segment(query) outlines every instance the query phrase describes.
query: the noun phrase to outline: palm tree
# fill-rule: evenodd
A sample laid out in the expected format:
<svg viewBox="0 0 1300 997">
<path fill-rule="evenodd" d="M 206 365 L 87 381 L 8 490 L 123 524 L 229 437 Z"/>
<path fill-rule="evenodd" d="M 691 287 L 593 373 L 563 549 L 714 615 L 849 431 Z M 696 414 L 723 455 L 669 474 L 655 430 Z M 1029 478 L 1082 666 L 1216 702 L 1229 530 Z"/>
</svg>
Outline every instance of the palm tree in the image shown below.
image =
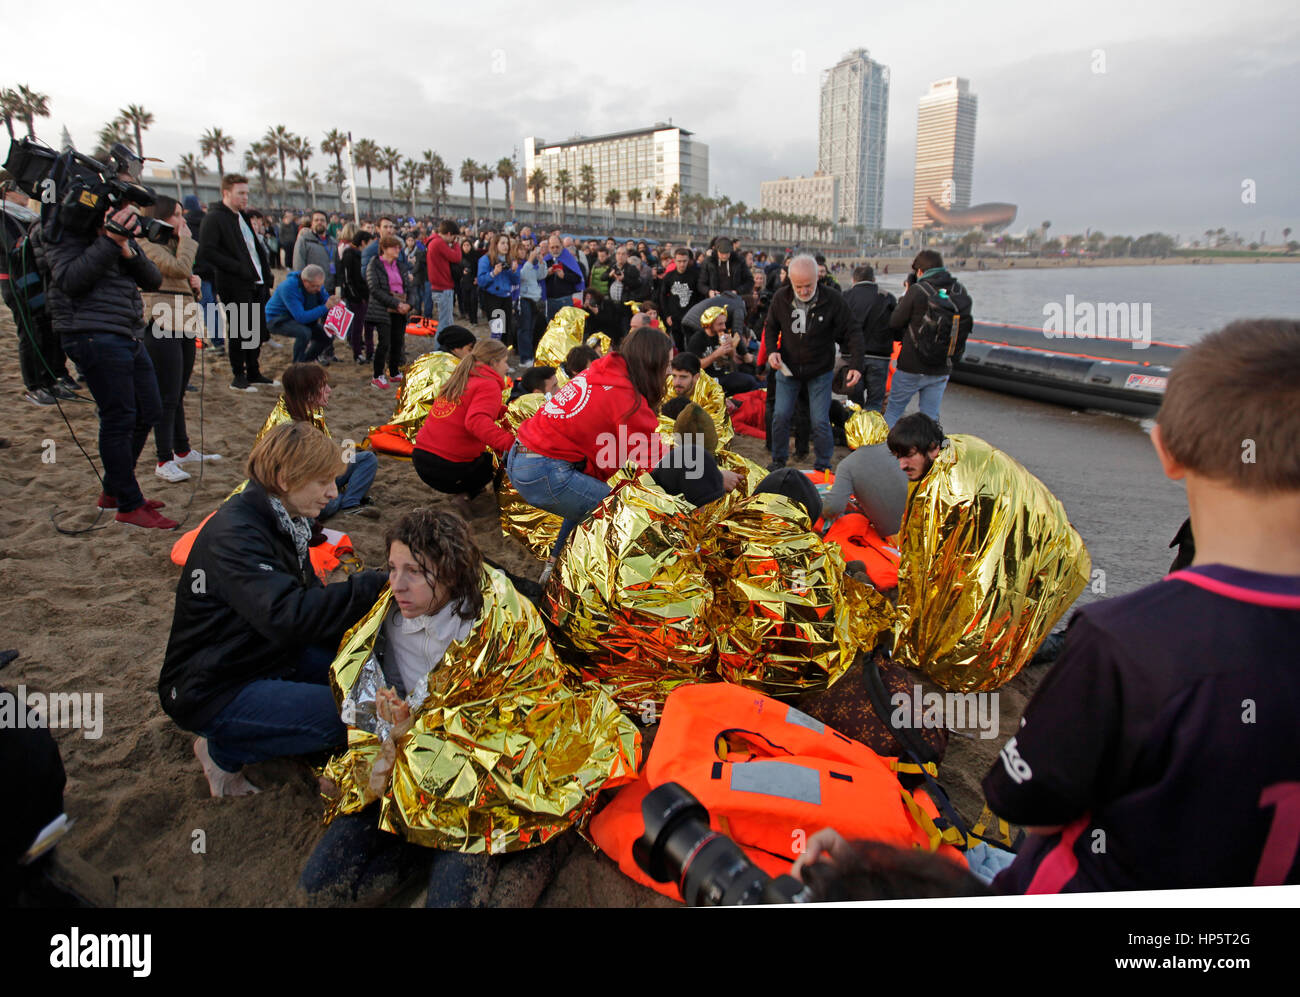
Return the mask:
<svg viewBox="0 0 1300 997">
<path fill-rule="evenodd" d="M 319 182 L 319 177 L 315 172 L 308 169 L 304 166 L 300 166 L 294 173 L 294 183 L 298 185 L 304 194 L 304 203 L 306 203 L 307 196 L 310 192 L 310 206 L 314 210 L 316 206 L 315 195 L 315 184 Z"/>
<path fill-rule="evenodd" d="M 477 220 L 475 194 L 475 187 L 478 177 L 478 165 L 472 158 L 466 158 L 462 163 L 459 170 L 459 179 L 469 185 L 470 199 L 470 227 L 477 232 Z"/>
<path fill-rule="evenodd" d="M 416 215 L 416 196 L 422 179 L 424 175 L 424 166 L 420 161 L 406 158 L 399 169 L 399 176 L 404 190 L 409 194 L 412 218 Z"/>
<path fill-rule="evenodd" d="M 532 193 L 535 218 L 539 211 L 545 190 L 549 183 L 549 179 L 545 171 L 540 167 L 535 167 L 527 179 L 527 186 Z"/>
<path fill-rule="evenodd" d="M 27 127 L 28 137 L 35 138 L 34 123 L 34 117 L 49 117 L 49 99 L 48 95 L 37 92 L 24 85 L 19 85 L 17 93 L 20 103 L 18 113 L 23 119 Z"/>
<path fill-rule="evenodd" d="M 633 223 L 633 229 L 635 230 L 637 223 L 638 206 L 642 198 L 642 191 L 636 187 L 632 187 L 627 192 L 627 199 L 632 208 L 634 218 Z"/>
<path fill-rule="evenodd" d="M 737 203 L 732 207 L 732 212 L 736 219 L 738 225 L 743 227 L 750 217 L 750 208 L 742 201 Z"/>
<path fill-rule="evenodd" d="M 114 145 L 129 141 L 126 124 L 120 118 L 116 118 L 104 125 L 97 135 L 97 143 L 94 158 L 102 160 L 108 158 Z"/>
<path fill-rule="evenodd" d="M 304 136 L 300 137 L 296 137 L 290 154 L 298 161 L 300 170 L 306 170 L 308 160 L 312 157 L 314 150 L 311 141 Z"/>
<path fill-rule="evenodd" d="M 621 193 L 618 189 L 612 188 L 606 193 L 605 202 L 611 209 L 611 226 L 617 228 L 616 212 L 617 207 L 620 202 L 622 197 Z"/>
<path fill-rule="evenodd" d="M 571 172 L 566 168 L 561 168 L 556 175 L 556 192 L 559 196 L 561 205 L 560 218 L 561 227 L 565 225 L 567 214 L 567 203 L 569 199 L 575 196 L 575 189 Z"/>
<path fill-rule="evenodd" d="M 326 177 L 326 182 L 334 184 L 341 203 L 342 199 L 342 188 L 346 178 L 346 172 L 339 162 L 331 165 L 327 168 Z"/>
<path fill-rule="evenodd" d="M 191 153 L 187 153 L 178 161 L 178 171 L 183 179 L 188 176 L 191 181 L 193 192 L 196 197 L 199 195 L 198 180 L 199 173 L 204 171 L 202 160 L 197 156 Z"/>
<path fill-rule="evenodd" d="M 665 215 L 670 217 L 677 216 L 680 222 L 681 197 L 680 192 L 680 183 L 674 183 L 670 189 L 664 201 L 664 211 Z"/>
<path fill-rule="evenodd" d="M 445 163 L 440 155 L 432 150 L 425 150 L 422 154 L 422 160 L 421 165 L 424 176 L 428 178 L 431 198 L 435 215 L 437 214 L 441 198 L 442 175 L 446 170 Z"/>
<path fill-rule="evenodd" d="M 586 207 L 587 224 L 590 228 L 592 224 L 592 207 L 597 197 L 597 192 L 594 168 L 591 164 L 584 164 L 580 169 L 580 178 L 577 190 L 575 194 Z"/>
<path fill-rule="evenodd" d="M 388 175 L 390 194 L 390 205 L 396 211 L 396 197 L 394 187 L 394 171 L 400 167 L 403 157 L 399 150 L 390 146 L 380 149 L 378 168 L 386 171 Z"/>
<path fill-rule="evenodd" d="M 511 184 L 517 173 L 514 161 L 508 157 L 503 157 L 496 163 L 496 176 L 505 183 L 505 200 L 508 207 L 508 213 L 513 214 L 513 201 L 511 197 Z"/>
<path fill-rule="evenodd" d="M 263 146 L 268 148 L 278 156 L 281 176 L 281 189 L 285 190 L 287 169 L 287 157 L 293 153 L 297 137 L 282 125 L 278 125 L 269 128 L 262 141 Z"/>
<path fill-rule="evenodd" d="M 495 172 L 493 168 L 486 163 L 478 164 L 478 181 L 483 184 L 485 199 L 485 217 L 490 217 L 491 212 L 490 199 L 490 191 L 489 187 L 490 183 L 495 177 Z"/>
<path fill-rule="evenodd" d="M 372 170 L 380 167 L 380 150 L 376 143 L 369 139 L 361 139 L 354 145 L 353 156 L 355 164 L 365 170 L 367 178 L 368 198 L 368 213 L 373 215 L 374 211 L 373 203 Z"/>
<path fill-rule="evenodd" d="M 652 186 L 647 193 L 650 204 L 652 214 L 652 218 L 656 215 L 657 203 L 662 198 L 662 190 L 657 186 Z"/>
<path fill-rule="evenodd" d="M 11 143 L 15 138 L 13 123 L 14 119 L 22 117 L 23 105 L 22 99 L 17 91 L 5 88 L 0 90 L 0 114 L 3 118 Z"/>
<path fill-rule="evenodd" d="M 203 157 L 215 156 L 217 163 L 217 170 L 218 176 L 224 176 L 224 154 L 233 151 L 235 144 L 233 137 L 227 135 L 218 127 L 211 127 L 199 139 L 200 151 Z"/>
<path fill-rule="evenodd" d="M 435 154 L 435 166 L 429 171 L 430 191 L 434 199 L 435 213 L 439 213 L 448 196 L 448 187 L 454 181 L 455 177 L 451 169 L 447 167 L 441 157 Z"/>
<path fill-rule="evenodd" d="M 341 162 L 342 153 L 347 147 L 347 134 L 339 129 L 330 129 L 326 134 L 320 145 L 320 151 L 326 155 L 333 155 L 335 159 L 335 164 L 340 174 L 346 175 Z"/>
<path fill-rule="evenodd" d="M 270 191 L 270 174 L 275 164 L 277 152 L 275 148 L 261 142 L 254 142 L 246 152 L 244 156 L 243 166 L 246 171 L 259 176 L 263 199 L 269 201 Z"/>
<path fill-rule="evenodd" d="M 142 133 L 150 127 L 154 121 L 154 115 L 146 110 L 143 106 L 132 104 L 119 111 L 119 117 L 133 130 L 137 155 L 143 160 Z"/>
</svg>

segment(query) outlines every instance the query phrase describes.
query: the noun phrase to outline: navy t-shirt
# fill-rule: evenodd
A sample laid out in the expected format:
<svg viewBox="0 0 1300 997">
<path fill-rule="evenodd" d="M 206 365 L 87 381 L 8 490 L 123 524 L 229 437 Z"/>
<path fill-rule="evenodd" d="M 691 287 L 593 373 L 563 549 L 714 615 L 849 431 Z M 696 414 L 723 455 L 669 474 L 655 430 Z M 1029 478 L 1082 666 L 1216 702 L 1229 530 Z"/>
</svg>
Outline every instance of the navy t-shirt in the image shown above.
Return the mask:
<svg viewBox="0 0 1300 997">
<path fill-rule="evenodd" d="M 1086 607 L 1073 617 L 1062 653 L 1026 707 L 1020 731 L 1010 739 L 982 784 L 993 812 L 1023 826 L 1064 826 L 1058 834 L 1029 836 L 1015 862 L 998 876 L 994 888 L 1008 894 L 1300 884 L 1300 578 L 1208 565 L 1177 572 L 1135 593 Z"/>
</svg>

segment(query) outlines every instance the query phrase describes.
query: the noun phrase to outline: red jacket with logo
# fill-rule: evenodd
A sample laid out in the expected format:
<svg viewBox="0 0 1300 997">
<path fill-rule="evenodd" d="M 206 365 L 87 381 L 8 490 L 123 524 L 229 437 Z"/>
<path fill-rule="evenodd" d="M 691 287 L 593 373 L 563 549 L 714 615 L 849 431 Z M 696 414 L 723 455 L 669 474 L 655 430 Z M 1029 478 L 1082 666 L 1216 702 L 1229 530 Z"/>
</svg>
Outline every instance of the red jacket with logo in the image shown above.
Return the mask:
<svg viewBox="0 0 1300 997">
<path fill-rule="evenodd" d="M 597 360 L 563 387 L 519 428 L 518 439 L 521 445 L 540 455 L 573 463 L 586 460 L 585 473 L 602 480 L 606 480 L 630 460 L 646 471 L 657 464 L 665 448 L 658 431 L 658 421 L 649 404 L 637 392 L 628 377 L 626 362 L 619 354 L 611 354 Z"/>
<path fill-rule="evenodd" d="M 454 287 L 450 271 L 450 264 L 460 262 L 462 255 L 459 240 L 449 245 L 438 233 L 429 238 L 426 247 L 427 252 L 426 263 L 431 291 L 445 291 Z"/>
<path fill-rule="evenodd" d="M 487 364 L 480 363 L 474 368 L 459 402 L 451 402 L 444 398 L 435 399 L 415 441 L 415 447 L 450 461 L 463 463 L 473 461 L 488 447 L 503 455 L 513 444 L 514 437 L 497 423 L 505 412 L 502 396 L 505 385 L 505 379 Z"/>
</svg>

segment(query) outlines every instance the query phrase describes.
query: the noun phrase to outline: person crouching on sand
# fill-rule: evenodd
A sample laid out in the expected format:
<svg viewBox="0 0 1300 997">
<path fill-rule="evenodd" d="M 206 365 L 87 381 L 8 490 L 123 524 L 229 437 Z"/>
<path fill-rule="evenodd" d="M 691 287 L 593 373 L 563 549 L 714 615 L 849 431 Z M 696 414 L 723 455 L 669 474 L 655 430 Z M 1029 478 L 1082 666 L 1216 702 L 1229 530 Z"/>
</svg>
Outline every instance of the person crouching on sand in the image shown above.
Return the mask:
<svg viewBox="0 0 1300 997">
<path fill-rule="evenodd" d="M 197 536 L 178 583 L 173 621 L 158 688 L 163 709 L 180 727 L 200 735 L 193 745 L 213 796 L 244 795 L 258 791 L 242 774 L 244 764 L 342 747 L 347 737 L 329 686 L 329 668 L 340 639 L 372 606 L 388 576 L 382 571 L 362 571 L 325 587 L 318 578 L 307 555 L 313 520 L 338 493 L 334 478 L 345 468 L 338 444 L 307 422 L 279 425 L 255 445 L 247 463 L 248 487 L 225 502 Z"/>
<path fill-rule="evenodd" d="M 485 339 L 477 342 L 470 353 L 462 359 L 432 404 L 415 441 L 412 462 L 421 480 L 436 491 L 452 495 L 456 510 L 465 520 L 471 517 L 470 503 L 493 480 L 495 465 L 491 451 L 503 456 L 515 442 L 514 436 L 499 424 L 507 409 L 502 399 L 506 384 L 509 350 L 499 340 Z"/>
</svg>

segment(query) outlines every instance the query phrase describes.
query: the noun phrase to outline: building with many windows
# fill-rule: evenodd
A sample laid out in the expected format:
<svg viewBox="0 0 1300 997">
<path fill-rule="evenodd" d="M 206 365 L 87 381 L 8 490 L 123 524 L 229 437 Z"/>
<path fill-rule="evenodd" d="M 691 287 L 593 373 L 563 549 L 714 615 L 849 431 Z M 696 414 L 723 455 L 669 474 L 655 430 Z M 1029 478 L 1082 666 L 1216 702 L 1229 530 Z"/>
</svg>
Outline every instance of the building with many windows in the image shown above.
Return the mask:
<svg viewBox="0 0 1300 997">
<path fill-rule="evenodd" d="M 818 172 L 836 177 L 839 182 L 839 215 L 851 229 L 861 226 L 866 233 L 879 230 L 882 224 L 889 89 L 889 68 L 871 60 L 867 49 L 855 49 L 823 73 L 820 94 Z"/>
<path fill-rule="evenodd" d="M 840 216 L 839 193 L 839 178 L 817 172 L 813 177 L 782 177 L 776 180 L 764 181 L 760 183 L 760 209 L 799 216 L 810 216 L 833 224 L 837 223 Z"/>
<path fill-rule="evenodd" d="M 625 211 L 629 207 L 628 191 L 634 188 L 641 190 L 643 210 L 649 213 L 652 191 L 657 188 L 661 194 L 654 210 L 662 211 L 663 201 L 676 183 L 682 196 L 708 193 L 708 147 L 693 138 L 691 132 L 670 124 L 658 123 L 654 127 L 589 137 L 581 136 L 560 142 L 549 143 L 540 138 L 529 137 L 524 140 L 524 176 L 520 178 L 520 186 L 531 203 L 533 195 L 526 182 L 536 168 L 541 168 L 549 179 L 543 198 L 546 202 L 559 203 L 558 173 L 567 169 L 572 185 L 581 184 L 583 165 L 592 166 L 595 176 L 595 205 L 604 205 L 607 193 L 613 188 L 621 192 L 620 208 Z"/>
<path fill-rule="evenodd" d="M 946 211 L 962 211 L 970 207 L 978 97 L 970 92 L 968 79 L 952 77 L 932 83 L 929 92 L 920 98 L 918 119 L 912 226 L 918 229 L 943 224 L 926 206 L 929 199 Z"/>
</svg>

